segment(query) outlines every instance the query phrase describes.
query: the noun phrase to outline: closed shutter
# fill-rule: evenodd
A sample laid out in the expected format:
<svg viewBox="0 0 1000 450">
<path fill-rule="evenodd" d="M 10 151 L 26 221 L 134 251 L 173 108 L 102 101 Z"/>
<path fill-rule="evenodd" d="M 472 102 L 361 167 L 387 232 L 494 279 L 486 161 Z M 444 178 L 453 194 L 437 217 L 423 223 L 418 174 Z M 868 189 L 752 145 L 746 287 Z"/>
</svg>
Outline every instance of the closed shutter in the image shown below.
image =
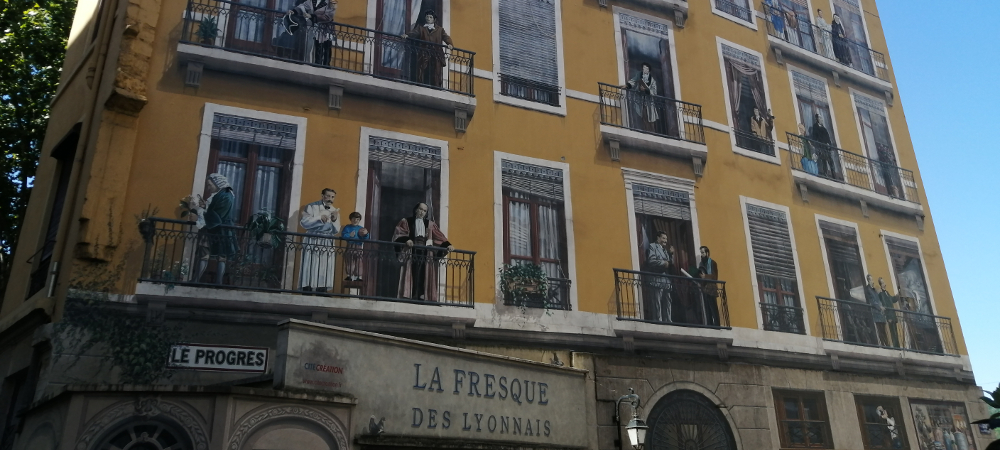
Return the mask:
<svg viewBox="0 0 1000 450">
<path fill-rule="evenodd" d="M 226 140 L 257 144 L 263 146 L 294 150 L 296 145 L 297 131 L 297 125 L 222 114 L 215 114 L 213 120 L 212 137 Z"/>
<path fill-rule="evenodd" d="M 797 280 L 789 230 L 784 212 L 754 205 L 747 204 L 747 217 L 749 226 L 754 262 L 757 274 L 791 280 Z"/>
<path fill-rule="evenodd" d="M 635 213 L 661 217 L 691 221 L 690 200 L 688 192 L 662 188 L 639 184 L 633 184 L 632 189 L 635 208 Z"/>
<path fill-rule="evenodd" d="M 827 248 L 828 257 L 832 260 L 838 261 L 853 266 L 862 267 L 859 248 L 857 242 L 856 232 L 853 228 L 829 222 L 820 221 L 820 225 Z"/>
<path fill-rule="evenodd" d="M 555 4 L 555 0 L 499 0 L 499 34 L 500 68 L 499 72 L 503 75 L 555 87 L 559 87 L 559 82 Z"/>
<path fill-rule="evenodd" d="M 393 163 L 430 169 L 441 169 L 441 148 L 427 145 L 372 136 L 369 139 L 369 160 L 382 162 Z"/>
<path fill-rule="evenodd" d="M 826 86 L 824 82 L 815 78 L 796 71 L 792 71 L 792 75 L 794 87 L 797 96 L 804 98 L 823 105 L 827 105 Z"/>
<path fill-rule="evenodd" d="M 564 201 L 563 182 L 563 170 L 518 162 L 502 160 L 502 186 L 525 194 L 529 194 L 545 198 L 549 200 L 560 202 Z"/>
</svg>

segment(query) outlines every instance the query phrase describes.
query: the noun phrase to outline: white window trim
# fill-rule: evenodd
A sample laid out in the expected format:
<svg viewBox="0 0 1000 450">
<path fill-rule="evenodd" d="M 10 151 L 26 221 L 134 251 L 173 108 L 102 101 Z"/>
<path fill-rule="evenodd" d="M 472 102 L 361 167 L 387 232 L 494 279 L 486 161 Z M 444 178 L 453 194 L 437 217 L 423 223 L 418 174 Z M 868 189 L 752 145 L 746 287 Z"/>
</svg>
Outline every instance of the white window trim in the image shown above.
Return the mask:
<svg viewBox="0 0 1000 450">
<path fill-rule="evenodd" d="M 569 163 L 553 161 L 501 152 L 494 150 L 494 236 L 495 272 L 504 265 L 504 223 L 502 175 L 502 160 L 506 160 L 563 170 L 564 209 L 566 232 L 567 258 L 567 277 L 571 280 L 570 293 L 570 299 L 571 311 L 579 312 L 578 295 L 578 282 L 576 270 L 576 264 L 575 243 L 571 197 Z"/>
<path fill-rule="evenodd" d="M 677 54 L 675 42 L 675 33 L 672 21 L 645 14 L 616 6 L 613 6 L 613 14 L 615 43 L 618 66 L 618 86 L 625 85 L 627 76 L 624 65 L 625 57 L 625 50 L 622 46 L 622 26 L 619 15 L 624 14 L 665 25 L 667 29 L 667 34 L 666 38 L 668 42 L 671 60 L 672 75 L 674 96 L 674 100 L 681 100 L 681 90 L 679 73 L 677 61 Z M 647 34 L 651 33 L 635 30 Z"/>
<path fill-rule="evenodd" d="M 924 278 L 928 293 L 932 315 L 938 315 L 933 290 L 920 240 L 916 237 L 900 234 L 882 229 L 880 231 L 883 247 L 886 257 L 894 292 L 899 295 L 899 288 L 892 262 L 892 258 L 885 238 L 889 237 L 901 240 L 905 240 L 916 244 L 918 250 Z"/>
<path fill-rule="evenodd" d="M 822 258 L 827 277 L 828 287 L 828 297 L 836 299 L 835 289 L 833 282 L 833 275 L 829 263 L 828 252 L 824 238 L 823 231 L 820 226 L 820 222 L 826 222 L 851 228 L 854 230 L 863 272 L 863 276 L 866 277 L 871 274 L 868 270 L 867 263 L 859 229 L 856 223 L 830 217 L 818 214 L 816 214 L 815 218 Z M 848 299 L 837 299 L 840 300 L 850 300 Z"/>
<path fill-rule="evenodd" d="M 833 104 L 828 82 L 824 76 L 819 76 L 813 73 L 790 64 L 786 63 L 792 96 L 792 100 L 796 119 L 801 119 L 801 114 L 797 101 L 793 75 L 793 71 L 820 81 L 824 84 L 826 99 L 830 110 L 831 120 L 831 125 L 833 129 L 834 138 L 839 148 L 843 146 L 839 133 Z M 806 132 L 808 135 L 808 127 Z"/>
<path fill-rule="evenodd" d="M 367 7 L 367 14 L 366 27 L 375 31 L 377 24 L 376 24 L 378 9 L 377 11 L 378 1 L 380 0 L 368 0 Z M 441 26 L 447 30 L 451 28 L 451 0 L 442 0 L 442 11 L 437 11 L 441 21 Z M 407 28 L 413 25 L 412 23 L 406 23 Z"/>
<path fill-rule="evenodd" d="M 761 300 L 759 290 L 759 286 L 756 276 L 756 269 L 753 254 L 751 238 L 747 213 L 747 204 L 778 210 L 784 212 L 788 228 L 800 299 L 800 306 L 803 311 L 804 336 L 812 336 L 810 329 L 810 319 L 808 303 L 803 285 L 800 263 L 797 254 L 797 246 L 791 219 L 790 209 L 786 206 L 772 203 L 740 195 L 740 200 L 747 250 L 753 293 L 755 301 L 754 309 L 757 317 L 758 329 L 765 332 L 762 314 L 760 308 Z"/>
<path fill-rule="evenodd" d="M 733 122 L 733 113 L 730 101 L 730 94 L 726 75 L 723 51 L 721 46 L 725 45 L 735 49 L 740 50 L 755 56 L 760 60 L 762 76 L 764 87 L 764 92 L 767 103 L 766 109 L 771 109 L 771 96 L 769 92 L 768 79 L 766 74 L 765 59 L 761 53 L 717 36 L 716 40 L 720 72 L 721 72 L 727 121 L 730 128 L 733 132 L 729 133 L 732 151 L 738 154 L 781 166 L 780 150 L 777 147 L 778 139 L 776 138 L 777 126 L 772 131 L 772 138 L 776 144 L 775 153 L 773 157 L 749 150 L 743 149 L 737 146 L 735 132 L 736 128 Z"/>
<path fill-rule="evenodd" d="M 559 95 L 560 106 L 556 107 L 500 94 L 501 84 L 499 78 L 501 66 L 500 68 L 499 7 L 500 0 L 491 0 L 492 28 L 492 42 L 494 51 L 492 52 L 493 70 L 493 97 L 495 102 L 562 116 L 567 116 L 564 52 L 561 4 L 561 0 L 554 0 L 557 52 L 558 77 Z"/>
<path fill-rule="evenodd" d="M 757 32 L 758 28 L 756 18 L 757 12 L 753 5 L 754 1 L 750 0 L 746 1 L 750 10 L 751 21 L 749 23 L 742 19 L 717 9 L 715 0 L 711 0 L 711 7 L 713 14 L 721 17 L 751 29 Z"/>
<path fill-rule="evenodd" d="M 861 16 L 863 28 L 865 33 L 866 46 L 871 50 L 871 43 L 870 34 L 868 30 L 867 22 L 865 18 L 865 13 L 864 8 L 863 1 L 859 0 L 858 1 L 859 8 L 861 12 L 860 16 Z M 829 0 L 829 7 L 830 5 L 829 13 L 830 19 L 828 22 L 832 27 L 833 21 L 832 15 L 836 13 L 836 11 L 833 0 Z"/>
<path fill-rule="evenodd" d="M 635 221 L 635 207 L 633 195 L 633 184 L 635 183 L 686 192 L 689 194 L 692 230 L 696 256 L 701 245 L 698 219 L 694 191 L 695 180 L 674 177 L 630 168 L 622 167 L 622 172 L 624 180 L 628 216 L 629 236 L 631 246 L 632 270 L 640 271 L 638 243 L 637 236 L 637 227 Z"/>
<path fill-rule="evenodd" d="M 852 109 L 855 119 L 855 123 L 857 128 L 859 140 L 859 154 L 871 159 L 877 159 L 877 155 L 868 155 L 864 140 L 864 136 L 858 112 L 858 106 L 855 99 L 855 95 L 863 96 L 881 105 L 883 114 L 885 116 L 896 163 L 899 167 L 903 167 L 899 155 L 899 151 L 894 134 L 892 123 L 890 118 L 888 112 L 885 102 L 880 99 L 857 90 L 851 87 L 849 93 L 851 99 Z"/>
<path fill-rule="evenodd" d="M 205 103 L 197 158 L 192 189 L 192 193 L 199 194 L 203 193 L 205 180 L 208 174 L 208 169 L 214 117 L 216 113 L 269 121 L 291 124 L 296 126 L 296 143 L 292 165 L 292 178 L 290 182 L 291 189 L 287 215 L 289 224 L 293 223 L 293 218 L 297 216 L 300 207 L 304 154 L 307 135 L 307 119 L 303 117 L 287 115 L 210 103 Z M 295 225 L 298 220 L 294 220 Z"/>
<path fill-rule="evenodd" d="M 373 136 L 433 146 L 441 148 L 440 195 L 440 210 L 436 212 L 436 221 L 443 234 L 448 235 L 449 211 L 449 202 L 450 184 L 449 179 L 450 167 L 448 142 L 442 140 L 367 127 L 361 127 L 358 164 L 358 170 L 355 211 L 363 211 L 368 214 L 366 210 L 367 200 L 368 167 L 369 159 L 369 138 Z"/>
</svg>

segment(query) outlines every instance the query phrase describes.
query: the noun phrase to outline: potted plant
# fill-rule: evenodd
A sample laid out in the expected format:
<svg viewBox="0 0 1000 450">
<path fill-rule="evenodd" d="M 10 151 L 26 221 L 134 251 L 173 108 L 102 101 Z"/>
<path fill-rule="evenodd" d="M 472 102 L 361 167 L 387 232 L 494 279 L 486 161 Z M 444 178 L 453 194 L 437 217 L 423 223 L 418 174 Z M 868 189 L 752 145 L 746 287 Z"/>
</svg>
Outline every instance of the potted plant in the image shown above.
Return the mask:
<svg viewBox="0 0 1000 450">
<path fill-rule="evenodd" d="M 507 304 L 522 306 L 531 301 L 546 301 L 548 290 L 548 277 L 539 265 L 531 263 L 505 264 L 500 270 L 500 288 Z"/>
<path fill-rule="evenodd" d="M 258 244 L 264 247 L 277 247 L 281 245 L 282 239 L 279 234 L 285 231 L 285 225 L 282 219 L 275 216 L 270 212 L 262 210 L 252 216 L 244 227 L 250 238 Z"/>
<path fill-rule="evenodd" d="M 200 22 L 196 34 L 201 44 L 210 45 L 214 45 L 216 39 L 219 31 L 216 17 L 212 16 L 204 16 Z"/>
</svg>

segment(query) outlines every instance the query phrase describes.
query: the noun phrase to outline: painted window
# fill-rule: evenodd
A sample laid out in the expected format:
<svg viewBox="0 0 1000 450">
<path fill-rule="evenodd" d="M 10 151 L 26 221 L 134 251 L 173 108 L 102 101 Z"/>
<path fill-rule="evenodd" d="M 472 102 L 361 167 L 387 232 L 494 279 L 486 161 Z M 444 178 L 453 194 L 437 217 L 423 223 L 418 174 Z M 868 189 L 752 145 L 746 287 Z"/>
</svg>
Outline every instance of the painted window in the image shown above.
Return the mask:
<svg viewBox="0 0 1000 450">
<path fill-rule="evenodd" d="M 244 224 L 255 212 L 266 211 L 286 219 L 291 188 L 291 169 L 297 135 L 296 125 L 240 117 L 222 114 L 214 114 L 209 165 L 209 173 L 220 173 L 228 179 L 236 199 L 232 216 L 236 225 Z"/>
<path fill-rule="evenodd" d="M 560 106 L 560 83 L 558 57 L 556 15 L 556 0 L 499 0 L 499 68 L 500 94 L 553 106 Z"/>
<path fill-rule="evenodd" d="M 933 314 L 928 286 L 924 274 L 923 262 L 916 242 L 898 238 L 886 236 L 885 239 L 892 263 L 893 273 L 900 296 L 907 299 L 906 309 L 924 314 Z"/>
<path fill-rule="evenodd" d="M 752 17 L 753 11 L 751 10 L 747 0 L 714 0 L 715 8 L 716 10 L 728 15 L 750 23 L 752 22 Z"/>
<path fill-rule="evenodd" d="M 775 408 L 779 424 L 781 448 L 833 448 L 829 424 L 829 420 L 823 392 L 781 391 L 775 389 L 774 394 Z"/>
<path fill-rule="evenodd" d="M 855 399 L 865 450 L 899 450 L 908 449 L 905 427 L 898 398 L 893 397 L 856 396 Z"/>
<path fill-rule="evenodd" d="M 855 92 L 853 96 L 857 112 L 865 156 L 872 160 L 870 169 L 873 176 L 874 190 L 879 193 L 897 198 L 904 198 L 903 186 L 901 181 L 884 103 L 878 100 Z"/>
<path fill-rule="evenodd" d="M 443 17 L 443 9 L 442 0 L 377 0 L 375 29 L 395 37 L 400 36 L 410 31 L 416 24 L 421 13 L 430 10 L 434 10 L 439 18 Z M 402 78 L 404 73 L 416 73 L 416 69 L 412 67 L 416 62 L 407 53 L 398 39 L 385 38 L 381 35 L 377 35 L 376 54 L 374 59 L 378 65 L 375 73 L 395 78 Z"/>
<path fill-rule="evenodd" d="M 775 151 L 772 137 L 773 117 L 769 117 L 769 109 L 760 57 L 744 51 L 722 44 L 721 47 L 732 116 L 737 147 L 775 157 Z"/>
<path fill-rule="evenodd" d="M 805 127 L 805 136 L 824 143 L 824 137 L 829 140 L 830 145 L 837 146 L 828 96 L 826 83 L 822 80 L 795 70 L 791 71 L 794 91 L 799 113 L 799 123 Z"/>
<path fill-rule="evenodd" d="M 821 220 L 818 225 L 822 233 L 822 239 L 825 247 L 836 299 L 849 300 L 866 301 L 864 294 L 865 276 L 855 228 Z"/>
<path fill-rule="evenodd" d="M 916 430 L 917 442 L 917 447 L 921 449 L 940 449 L 944 448 L 976 450 L 975 442 L 966 407 L 962 403 L 952 402 L 942 402 L 910 399 L 910 408 Z"/>
<path fill-rule="evenodd" d="M 673 70 L 670 49 L 668 25 L 627 14 L 622 12 L 619 17 L 624 63 L 623 71 L 629 89 L 626 94 L 626 99 L 629 105 L 625 118 L 627 127 L 669 136 L 678 136 L 678 119 L 675 105 L 669 99 L 675 99 Z M 644 75 L 644 67 L 649 67 L 649 73 Z"/>
<path fill-rule="evenodd" d="M 863 13 L 858 0 L 833 0 L 834 12 L 841 20 L 847 40 L 851 43 L 848 46 L 851 66 L 868 74 L 873 74 L 874 72 L 863 19 Z"/>
<path fill-rule="evenodd" d="M 746 204 L 747 217 L 763 322 L 764 330 L 805 334 L 794 256 L 786 212 L 752 204 Z"/>
<path fill-rule="evenodd" d="M 794 45 L 815 52 L 815 46 L 810 17 L 809 7 L 806 0 L 764 0 L 766 18 L 771 24 L 771 34 L 783 39 Z"/>
<path fill-rule="evenodd" d="M 441 148 L 428 145 L 372 136 L 369 140 L 368 180 L 365 225 L 374 240 L 391 241 L 397 224 L 403 218 L 412 216 L 414 206 L 418 203 L 428 204 L 428 218 L 437 221 L 441 203 Z M 397 297 L 400 265 L 394 258 L 379 258 L 378 267 L 368 272 L 378 274 L 374 282 L 377 296 Z"/>
<path fill-rule="evenodd" d="M 635 215 L 640 267 L 646 266 L 646 250 L 650 243 L 654 242 L 659 231 L 666 232 L 671 246 L 675 247 L 675 270 L 669 275 L 681 275 L 680 268 L 687 270 L 696 265 L 697 257 L 697 250 L 694 243 L 689 193 L 682 191 L 634 183 L 632 187 Z"/>
</svg>

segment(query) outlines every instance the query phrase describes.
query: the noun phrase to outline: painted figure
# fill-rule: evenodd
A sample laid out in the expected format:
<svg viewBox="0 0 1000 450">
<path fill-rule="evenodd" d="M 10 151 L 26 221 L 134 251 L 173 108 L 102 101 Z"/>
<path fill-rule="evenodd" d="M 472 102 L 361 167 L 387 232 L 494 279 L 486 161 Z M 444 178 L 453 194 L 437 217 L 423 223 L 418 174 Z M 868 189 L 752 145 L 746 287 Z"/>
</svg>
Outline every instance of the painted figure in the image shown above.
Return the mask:
<svg viewBox="0 0 1000 450">
<path fill-rule="evenodd" d="M 767 110 L 767 116 L 762 116 L 759 108 L 754 107 L 754 114 L 751 118 L 751 130 L 756 137 L 770 142 L 773 128 L 773 121 L 774 117 L 771 113 L 770 109 Z"/>
<path fill-rule="evenodd" d="M 785 10 L 784 12 L 786 24 L 786 35 L 788 42 L 796 46 L 801 46 L 798 28 L 799 30 L 799 23 L 797 15 L 794 10 Z"/>
<path fill-rule="evenodd" d="M 302 266 L 300 278 L 300 286 L 303 291 L 327 292 L 332 290 L 334 282 L 333 276 L 336 253 L 333 237 L 340 230 L 339 209 L 332 206 L 337 193 L 332 189 L 326 188 L 321 191 L 322 198 L 305 206 L 301 212 L 300 224 L 306 233 L 319 236 L 303 237 Z"/>
<path fill-rule="evenodd" d="M 892 448 L 897 449 L 902 449 L 902 442 L 899 433 L 899 431 L 896 427 L 896 419 L 889 415 L 885 408 L 878 406 L 876 410 L 877 413 L 880 418 L 886 421 L 887 430 L 889 431 Z"/>
<path fill-rule="evenodd" d="M 304 44 L 302 58 L 305 62 L 329 66 L 332 47 L 331 30 L 325 30 L 317 25 L 333 22 L 338 3 L 337 0 L 298 0 L 296 4 L 284 17 L 282 22 L 284 34 L 276 39 L 283 42 L 290 36 Z"/>
<path fill-rule="evenodd" d="M 648 131 L 659 132 L 658 126 L 660 117 L 654 96 L 658 95 L 658 86 L 651 72 L 651 66 L 643 61 L 641 65 L 641 72 L 637 73 L 631 80 L 627 81 L 625 88 L 630 91 L 626 93 L 630 107 L 632 126 Z"/>
<path fill-rule="evenodd" d="M 646 284 L 649 297 L 647 302 L 650 313 L 646 317 L 662 322 L 672 322 L 673 290 L 672 282 L 669 277 L 653 275 L 646 275 L 647 279 Z M 674 247 L 670 245 L 667 233 L 659 230 L 656 234 L 656 240 L 648 244 L 646 252 L 646 261 L 641 271 L 656 274 L 670 275 L 674 266 Z"/>
<path fill-rule="evenodd" d="M 774 0 L 764 0 L 764 3 L 768 8 L 771 24 L 776 36 L 786 40 L 785 17 L 780 6 L 775 4 Z"/>
<path fill-rule="evenodd" d="M 347 250 L 345 254 L 345 264 L 346 276 L 345 281 L 362 281 L 363 240 L 369 240 L 370 236 L 367 229 L 360 225 L 363 216 L 358 212 L 353 212 L 348 216 L 351 224 L 344 226 L 339 236 L 347 241 Z"/>
<path fill-rule="evenodd" d="M 200 282 L 210 260 L 216 260 L 215 284 L 222 284 L 227 260 L 237 254 L 237 245 L 233 229 L 232 210 L 236 200 L 233 191 L 226 177 L 218 173 L 209 174 L 206 180 L 206 190 L 208 196 L 203 205 L 204 209 L 191 212 L 197 216 L 195 220 L 199 229 L 198 259 L 194 282 Z"/>
<path fill-rule="evenodd" d="M 888 329 L 892 344 L 892 346 L 898 348 L 900 345 L 897 327 L 898 319 L 894 310 L 896 308 L 895 304 L 899 302 L 898 297 L 892 295 L 887 291 L 885 282 L 883 278 L 879 277 L 878 282 L 880 290 L 878 294 L 880 302 L 883 307 L 886 321 L 885 325 Z"/>
<path fill-rule="evenodd" d="M 712 326 L 720 326 L 720 321 L 719 310 L 717 301 L 718 293 L 718 288 L 716 283 L 712 282 L 707 282 L 703 285 L 702 292 L 705 310 L 705 324 Z M 699 250 L 700 252 L 700 259 L 697 271 L 697 277 L 707 280 L 713 280 L 717 281 L 719 279 L 717 262 L 711 258 L 710 249 L 706 246 L 701 246 Z"/>
<path fill-rule="evenodd" d="M 813 125 L 810 131 L 810 138 L 818 143 L 815 149 L 817 156 L 818 168 L 820 175 L 827 178 L 840 179 L 839 162 L 839 155 L 831 146 L 830 134 L 823 124 L 823 120 L 819 113 L 815 113 L 813 119 Z"/>
<path fill-rule="evenodd" d="M 414 46 L 416 66 L 416 72 L 413 81 L 437 87 L 442 87 L 442 70 L 446 65 L 447 59 L 443 49 L 446 48 L 450 51 L 453 47 L 452 40 L 446 31 L 438 22 L 438 16 L 434 10 L 427 10 L 421 14 L 421 19 L 416 23 L 411 31 L 402 37 L 424 41 Z"/>
<path fill-rule="evenodd" d="M 839 15 L 835 14 L 833 16 L 833 22 L 831 26 L 831 31 L 833 42 L 834 53 L 837 60 L 844 65 L 851 65 L 852 60 L 849 43 L 844 26 Z"/>
<path fill-rule="evenodd" d="M 435 222 L 427 217 L 428 207 L 426 203 L 418 203 L 413 209 L 413 216 L 402 219 L 395 227 L 392 240 L 398 243 L 404 243 L 405 247 L 397 248 L 399 260 L 403 266 L 401 271 L 398 292 L 399 298 L 404 298 L 431 301 L 437 301 L 437 271 L 439 258 L 444 256 L 454 248 Z M 443 250 L 430 250 L 426 248 L 432 246 L 441 247 Z"/>
<path fill-rule="evenodd" d="M 818 44 L 819 44 L 817 49 L 820 54 L 830 59 L 835 59 L 836 57 L 833 49 L 832 36 L 832 27 L 824 18 L 822 9 L 817 9 L 816 14 L 816 25 L 819 29 Z"/>
<path fill-rule="evenodd" d="M 871 313 L 872 322 L 874 323 L 875 339 L 866 343 L 876 343 L 882 346 L 887 346 L 886 331 L 886 323 L 885 312 L 879 297 L 878 292 L 874 285 L 874 279 L 869 273 L 866 277 L 866 283 L 864 287 L 864 293 L 866 302 L 872 307 L 868 309 Z"/>
</svg>

